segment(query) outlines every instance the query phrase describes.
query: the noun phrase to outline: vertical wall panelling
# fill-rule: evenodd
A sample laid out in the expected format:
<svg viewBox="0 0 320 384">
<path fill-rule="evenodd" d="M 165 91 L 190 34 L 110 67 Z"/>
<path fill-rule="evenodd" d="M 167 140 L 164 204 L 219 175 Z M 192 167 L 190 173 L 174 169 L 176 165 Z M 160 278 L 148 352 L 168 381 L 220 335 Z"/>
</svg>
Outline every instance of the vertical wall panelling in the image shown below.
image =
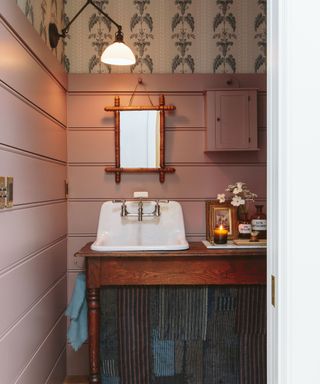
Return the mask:
<svg viewBox="0 0 320 384">
<path fill-rule="evenodd" d="M 67 257 L 67 208 L 64 190 L 64 182 L 66 178 L 66 99 L 67 79 L 62 67 L 43 43 L 38 35 L 21 12 L 16 3 L 10 0 L 2 0 L 1 5 L 0 28 L 0 65 L 1 69 L 0 92 L 0 175 L 14 177 L 14 207 L 0 210 L 0 230 L 1 246 L 0 269 L 0 305 L 2 309 L 0 320 L 0 382 L 25 384 L 44 383 L 61 383 L 65 375 L 65 364 L 66 348 L 65 344 L 66 324 L 64 313 L 66 304 L 67 282 L 66 275 Z M 40 8 L 33 6 L 33 2 L 27 0 L 23 6 L 30 21 L 35 20 L 36 13 Z M 46 26 L 42 24 L 41 33 L 44 37 Z M 47 13 L 54 12 L 48 8 Z"/>
<path fill-rule="evenodd" d="M 223 192 L 227 185 L 236 181 L 246 181 L 251 190 L 257 193 L 259 202 L 265 204 L 266 192 L 266 157 L 265 74 L 232 75 L 235 82 L 239 82 L 242 87 L 258 87 L 258 126 L 259 152 L 204 153 L 205 120 L 204 115 L 204 90 L 225 87 L 229 76 L 224 74 L 208 75 L 195 74 L 175 75 L 143 75 L 143 79 L 152 99 L 157 100 L 159 93 L 164 93 L 167 102 L 176 105 L 177 110 L 166 115 L 166 161 L 176 168 L 176 173 L 166 177 L 165 183 L 160 184 L 157 175 L 143 174 L 124 174 L 120 184 L 115 183 L 113 175 L 105 174 L 104 169 L 106 165 L 114 165 L 114 121 L 113 114 L 104 112 L 104 106 L 112 104 L 114 95 L 120 95 L 122 104 L 127 104 L 137 81 L 138 75 L 99 74 L 79 75 L 69 75 L 68 106 L 68 166 L 69 186 L 68 223 L 68 293 L 70 297 L 77 272 L 83 268 L 83 260 L 76 259 L 72 256 L 81 246 L 95 238 L 101 204 L 108 199 L 123 197 L 131 197 L 135 190 L 148 190 L 150 197 L 170 198 L 179 201 L 183 208 L 188 240 L 199 240 L 205 238 L 205 200 L 215 198 L 217 194 Z M 75 353 L 68 347 L 68 374 L 84 374 L 84 368 L 80 364 L 86 353 L 85 345 L 79 352 Z M 147 104 L 145 91 L 137 93 L 134 103 Z"/>
</svg>

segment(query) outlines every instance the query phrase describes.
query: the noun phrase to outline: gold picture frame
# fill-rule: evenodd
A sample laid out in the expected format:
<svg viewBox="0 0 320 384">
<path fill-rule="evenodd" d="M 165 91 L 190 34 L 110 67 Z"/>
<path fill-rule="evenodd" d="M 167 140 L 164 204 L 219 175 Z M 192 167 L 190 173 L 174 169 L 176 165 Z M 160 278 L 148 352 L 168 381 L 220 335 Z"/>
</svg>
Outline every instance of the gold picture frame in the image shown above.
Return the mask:
<svg viewBox="0 0 320 384">
<path fill-rule="evenodd" d="M 235 239 L 237 236 L 237 208 L 230 204 L 230 200 L 220 204 L 218 200 L 210 200 L 206 202 L 206 237 L 207 241 L 212 241 L 214 228 L 222 224 L 228 229 L 228 239 Z"/>
</svg>

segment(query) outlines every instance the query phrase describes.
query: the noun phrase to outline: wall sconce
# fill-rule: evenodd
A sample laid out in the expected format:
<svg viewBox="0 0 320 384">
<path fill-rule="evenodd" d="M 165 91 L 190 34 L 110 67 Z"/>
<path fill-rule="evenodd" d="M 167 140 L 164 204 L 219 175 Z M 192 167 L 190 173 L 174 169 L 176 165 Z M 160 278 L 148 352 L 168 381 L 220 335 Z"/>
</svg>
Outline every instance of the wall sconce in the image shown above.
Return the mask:
<svg viewBox="0 0 320 384">
<path fill-rule="evenodd" d="M 104 16 L 112 23 L 118 28 L 118 30 L 115 35 L 115 39 L 114 43 L 110 44 L 104 51 L 101 56 L 101 61 L 104 63 L 114 65 L 131 65 L 135 64 L 136 60 L 135 56 L 130 48 L 124 43 L 123 38 L 122 26 L 117 23 L 106 13 L 93 2 L 93 0 L 88 0 L 81 9 L 77 13 L 59 34 L 56 24 L 52 23 L 49 24 L 49 40 L 51 48 L 55 48 L 59 41 L 60 37 L 65 38 L 68 32 L 71 25 L 75 20 L 83 11 L 90 3 L 93 6 Z"/>
</svg>

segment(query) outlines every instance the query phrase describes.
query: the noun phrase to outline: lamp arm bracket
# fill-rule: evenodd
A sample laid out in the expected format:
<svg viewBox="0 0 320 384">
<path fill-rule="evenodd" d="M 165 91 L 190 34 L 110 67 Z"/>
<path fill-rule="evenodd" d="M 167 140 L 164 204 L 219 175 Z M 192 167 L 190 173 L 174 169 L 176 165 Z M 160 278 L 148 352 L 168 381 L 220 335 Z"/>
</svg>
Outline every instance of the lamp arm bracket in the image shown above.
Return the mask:
<svg viewBox="0 0 320 384">
<path fill-rule="evenodd" d="M 55 23 L 49 23 L 49 31 L 48 29 L 49 36 L 49 40 L 51 48 L 56 48 L 58 44 L 60 37 L 65 38 L 68 33 L 69 29 L 71 25 L 83 11 L 86 7 L 90 4 L 100 13 L 105 17 L 113 24 L 118 28 L 115 37 L 115 42 L 123 42 L 123 37 L 122 26 L 116 22 L 105 12 L 101 8 L 95 4 L 93 0 L 87 0 L 86 2 L 69 22 L 61 31 L 60 34 Z"/>
<path fill-rule="evenodd" d="M 118 28 L 118 32 L 122 30 L 122 26 L 117 23 L 105 12 L 92 1 L 94 0 L 87 0 L 87 1 L 76 14 L 66 26 L 66 27 L 62 29 L 60 36 L 64 38 L 65 38 L 68 32 L 71 25 L 76 19 L 84 10 L 90 3 L 94 8 L 95 8 L 104 16 Z"/>
<path fill-rule="evenodd" d="M 60 36 L 64 38 L 65 38 L 68 32 L 71 25 L 76 19 L 91 2 L 92 4 L 92 0 L 87 0 L 87 1 L 76 14 L 66 26 L 66 27 L 62 29 Z"/>
<path fill-rule="evenodd" d="M 105 12 L 95 4 L 92 0 L 88 0 L 88 3 L 92 4 L 100 13 L 108 19 L 110 20 L 110 22 L 114 24 L 118 29 L 120 31 L 122 30 L 122 26 L 120 25 L 116 22 Z"/>
</svg>

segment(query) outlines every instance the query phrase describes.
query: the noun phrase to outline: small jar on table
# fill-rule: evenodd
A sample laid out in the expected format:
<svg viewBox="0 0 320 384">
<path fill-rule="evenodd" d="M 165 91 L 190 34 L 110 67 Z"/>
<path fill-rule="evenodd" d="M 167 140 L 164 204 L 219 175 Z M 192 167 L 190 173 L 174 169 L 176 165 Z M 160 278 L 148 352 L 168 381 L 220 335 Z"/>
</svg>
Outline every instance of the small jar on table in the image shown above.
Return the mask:
<svg viewBox="0 0 320 384">
<path fill-rule="evenodd" d="M 252 228 L 251 226 L 251 222 L 248 217 L 248 213 L 246 211 L 243 216 L 239 219 L 238 230 L 238 238 L 241 239 L 250 239 L 251 235 Z"/>
<path fill-rule="evenodd" d="M 261 205 L 257 204 L 256 206 L 255 204 L 256 209 L 256 213 L 252 216 L 251 221 L 252 231 L 256 231 L 259 233 L 258 236 L 259 239 L 266 239 L 267 237 L 267 219 L 266 215 L 263 211 L 263 205 Z"/>
</svg>

